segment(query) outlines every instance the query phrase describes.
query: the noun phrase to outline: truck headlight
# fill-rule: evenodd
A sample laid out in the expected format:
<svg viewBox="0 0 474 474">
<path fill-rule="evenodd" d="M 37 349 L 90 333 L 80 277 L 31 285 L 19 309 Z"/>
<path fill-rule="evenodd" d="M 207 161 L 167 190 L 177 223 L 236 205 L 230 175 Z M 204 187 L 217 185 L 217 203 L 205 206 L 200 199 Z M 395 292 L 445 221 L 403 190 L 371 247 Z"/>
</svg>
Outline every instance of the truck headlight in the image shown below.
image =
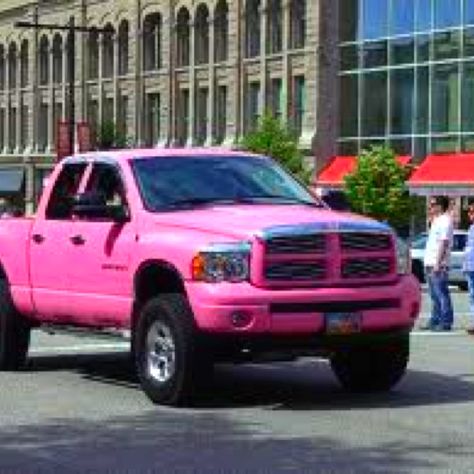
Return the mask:
<svg viewBox="0 0 474 474">
<path fill-rule="evenodd" d="M 251 247 L 250 243 L 244 242 L 226 243 L 213 244 L 198 252 L 192 260 L 191 269 L 191 275 L 194 280 L 216 283 L 225 281 L 232 282 L 240 282 L 249 280 L 250 257 Z"/>
<path fill-rule="evenodd" d="M 408 245 L 404 240 L 397 236 L 396 239 L 396 247 L 397 269 L 397 274 L 407 274 L 411 272 L 411 262 L 410 249 Z"/>
</svg>

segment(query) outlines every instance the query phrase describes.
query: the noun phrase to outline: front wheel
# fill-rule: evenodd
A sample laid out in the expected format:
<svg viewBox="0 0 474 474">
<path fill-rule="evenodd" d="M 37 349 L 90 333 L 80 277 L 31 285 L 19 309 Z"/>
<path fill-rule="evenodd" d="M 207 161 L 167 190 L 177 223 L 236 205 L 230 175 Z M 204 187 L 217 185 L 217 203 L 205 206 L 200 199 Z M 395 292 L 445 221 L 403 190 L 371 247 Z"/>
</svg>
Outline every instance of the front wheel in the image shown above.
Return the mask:
<svg viewBox="0 0 474 474">
<path fill-rule="evenodd" d="M 137 372 L 142 387 L 147 396 L 155 403 L 170 405 L 180 405 L 190 403 L 195 395 L 200 384 L 212 369 L 212 365 L 195 326 L 193 315 L 185 296 L 178 294 L 164 294 L 152 299 L 143 307 L 134 334 L 134 342 L 133 347 Z"/>
<path fill-rule="evenodd" d="M 347 390 L 357 392 L 387 391 L 397 384 L 405 374 L 409 358 L 409 334 L 388 340 L 385 344 L 380 343 L 374 346 L 354 346 L 336 353 L 331 359 L 331 367 L 342 386 Z"/>
<path fill-rule="evenodd" d="M 24 317 L 17 312 L 12 300 L 8 283 L 6 280 L 0 280 L 0 370 L 6 371 L 17 370 L 23 366 L 26 360 L 30 341 L 30 334 L 31 328 L 27 321 Z"/>
</svg>

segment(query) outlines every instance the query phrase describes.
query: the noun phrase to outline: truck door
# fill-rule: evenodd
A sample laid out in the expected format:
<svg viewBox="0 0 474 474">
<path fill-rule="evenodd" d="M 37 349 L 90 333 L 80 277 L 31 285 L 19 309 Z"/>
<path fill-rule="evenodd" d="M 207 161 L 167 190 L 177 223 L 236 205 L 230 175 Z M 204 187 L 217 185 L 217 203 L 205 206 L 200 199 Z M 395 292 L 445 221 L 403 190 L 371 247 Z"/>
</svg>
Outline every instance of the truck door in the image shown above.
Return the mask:
<svg viewBox="0 0 474 474">
<path fill-rule="evenodd" d="M 68 315 L 71 302 L 69 298 L 69 280 L 68 269 L 70 265 L 67 252 L 71 244 L 69 237 L 71 233 L 70 228 L 72 220 L 72 213 L 73 201 L 85 172 L 88 163 L 66 163 L 60 171 L 45 207 L 39 210 L 32 229 L 30 249 L 30 270 L 33 300 L 36 312 L 47 320 L 63 319 Z"/>
<path fill-rule="evenodd" d="M 100 196 L 108 208 L 120 211 L 131 218 L 123 222 L 118 222 L 107 215 L 82 216 L 71 223 L 69 236 L 68 261 L 75 263 L 69 266 L 70 286 L 71 314 L 76 321 L 86 324 L 105 326 L 122 326 L 127 324 L 131 313 L 133 288 L 129 265 L 131 253 L 135 243 L 134 225 L 127 200 L 126 189 L 118 166 L 110 163 L 97 162 L 94 163 L 83 192 L 93 196 Z"/>
</svg>

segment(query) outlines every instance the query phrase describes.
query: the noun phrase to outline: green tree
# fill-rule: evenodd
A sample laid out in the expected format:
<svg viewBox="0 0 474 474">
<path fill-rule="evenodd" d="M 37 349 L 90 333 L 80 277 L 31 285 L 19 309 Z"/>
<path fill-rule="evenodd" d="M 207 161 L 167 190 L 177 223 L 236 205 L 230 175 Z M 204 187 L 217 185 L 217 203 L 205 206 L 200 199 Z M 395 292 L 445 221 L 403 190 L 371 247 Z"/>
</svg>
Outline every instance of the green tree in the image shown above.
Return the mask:
<svg viewBox="0 0 474 474">
<path fill-rule="evenodd" d="M 298 147 L 297 141 L 293 133 L 278 120 L 269 113 L 265 113 L 259 121 L 256 130 L 249 133 L 241 140 L 241 147 L 246 150 L 256 153 L 272 157 L 297 178 L 305 184 L 309 183 L 311 172 L 305 168 L 304 163 L 303 156 Z"/>
<path fill-rule="evenodd" d="M 129 141 L 125 134 L 120 132 L 117 127 L 115 123 L 111 120 L 104 120 L 100 125 L 97 135 L 96 141 L 96 145 L 99 150 L 104 150 L 117 149 L 124 148 L 128 146 Z"/>
<path fill-rule="evenodd" d="M 411 171 L 411 167 L 401 165 L 397 160 L 393 150 L 382 146 L 373 146 L 363 151 L 358 158 L 356 169 L 345 177 L 344 192 L 354 211 L 388 223 L 399 230 L 407 227 L 415 210 L 415 200 L 410 196 L 406 185 L 406 181 Z"/>
</svg>

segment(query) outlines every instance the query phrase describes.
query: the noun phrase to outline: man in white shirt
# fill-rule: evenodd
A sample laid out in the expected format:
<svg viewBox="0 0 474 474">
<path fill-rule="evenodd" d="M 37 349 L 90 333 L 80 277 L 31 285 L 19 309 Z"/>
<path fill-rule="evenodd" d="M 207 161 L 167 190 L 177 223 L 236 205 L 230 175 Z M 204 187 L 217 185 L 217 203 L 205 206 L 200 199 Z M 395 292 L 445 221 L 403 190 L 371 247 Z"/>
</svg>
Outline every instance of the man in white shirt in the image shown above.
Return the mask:
<svg viewBox="0 0 474 474">
<path fill-rule="evenodd" d="M 428 282 L 432 305 L 431 317 L 426 329 L 438 331 L 450 331 L 452 327 L 454 317 L 448 283 L 448 275 L 451 249 L 453 237 L 453 223 L 451 214 L 449 210 L 450 202 L 449 198 L 445 196 L 438 196 L 430 199 L 430 205 L 433 216 L 426 245 L 424 258 L 425 274 Z"/>
</svg>

